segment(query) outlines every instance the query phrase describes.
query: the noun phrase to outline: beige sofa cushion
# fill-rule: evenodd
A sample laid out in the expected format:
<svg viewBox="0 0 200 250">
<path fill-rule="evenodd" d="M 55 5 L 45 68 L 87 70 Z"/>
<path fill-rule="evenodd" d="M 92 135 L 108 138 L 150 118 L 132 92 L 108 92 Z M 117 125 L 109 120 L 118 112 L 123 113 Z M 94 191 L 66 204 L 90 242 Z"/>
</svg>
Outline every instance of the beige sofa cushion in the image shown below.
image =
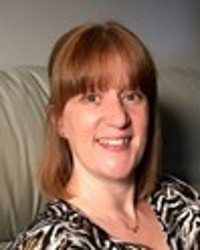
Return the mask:
<svg viewBox="0 0 200 250">
<path fill-rule="evenodd" d="M 0 242 L 10 240 L 15 234 L 23 229 L 39 209 L 42 202 L 41 195 L 40 197 L 34 176 L 38 167 L 44 139 L 44 131 L 45 107 L 48 98 L 48 94 L 47 78 L 45 69 L 40 67 L 18 67 L 20 68 L 0 71 Z"/>
</svg>

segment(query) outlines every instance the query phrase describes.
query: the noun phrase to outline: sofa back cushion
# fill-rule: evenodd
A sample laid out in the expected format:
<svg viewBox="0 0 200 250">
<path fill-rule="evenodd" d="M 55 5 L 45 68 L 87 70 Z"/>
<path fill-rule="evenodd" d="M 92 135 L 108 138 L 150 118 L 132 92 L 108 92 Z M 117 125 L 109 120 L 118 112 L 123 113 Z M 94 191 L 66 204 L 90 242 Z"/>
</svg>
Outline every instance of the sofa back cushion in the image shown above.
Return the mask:
<svg viewBox="0 0 200 250">
<path fill-rule="evenodd" d="M 45 107 L 48 100 L 49 91 L 46 72 L 45 68 L 39 67 L 19 67 L 19 68 L 4 70 L 0 71 L 0 242 L 10 240 L 18 232 L 25 228 L 28 222 L 32 220 L 35 214 L 41 207 L 43 203 L 43 199 L 39 193 L 35 177 L 39 163 L 44 141 L 45 127 Z"/>
</svg>

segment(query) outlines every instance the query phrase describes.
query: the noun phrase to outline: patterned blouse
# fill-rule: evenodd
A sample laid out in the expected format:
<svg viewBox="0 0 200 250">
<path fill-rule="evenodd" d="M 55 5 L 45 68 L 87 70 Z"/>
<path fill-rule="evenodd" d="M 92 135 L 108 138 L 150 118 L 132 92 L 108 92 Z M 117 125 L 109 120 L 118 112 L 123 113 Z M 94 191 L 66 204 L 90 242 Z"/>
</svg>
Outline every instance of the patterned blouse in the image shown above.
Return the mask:
<svg viewBox="0 0 200 250">
<path fill-rule="evenodd" d="M 46 210 L 40 214 L 26 232 L 21 233 L 14 242 L 9 245 L 6 249 L 16 249 L 20 250 L 24 249 L 29 250 L 35 249 L 54 250 L 62 250 L 66 249 L 71 250 L 123 250 L 147 250 L 152 248 L 132 243 L 125 243 L 113 238 L 105 231 L 94 223 L 79 210 L 78 210 L 68 203 L 62 200 L 57 200 L 47 205 Z M 176 250 L 200 250 L 200 197 L 190 186 L 179 180 L 173 177 L 168 176 L 161 180 L 157 187 L 156 191 L 149 197 L 149 201 L 155 213 L 165 235 L 166 235 L 169 249 Z"/>
</svg>

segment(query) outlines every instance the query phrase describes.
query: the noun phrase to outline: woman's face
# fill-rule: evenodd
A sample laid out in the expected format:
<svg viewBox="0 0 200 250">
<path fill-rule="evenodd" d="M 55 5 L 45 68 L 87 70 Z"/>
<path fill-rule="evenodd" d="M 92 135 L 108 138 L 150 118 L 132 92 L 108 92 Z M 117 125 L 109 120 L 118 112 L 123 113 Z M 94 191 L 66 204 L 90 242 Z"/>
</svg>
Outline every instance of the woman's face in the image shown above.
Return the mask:
<svg viewBox="0 0 200 250">
<path fill-rule="evenodd" d="M 109 88 L 104 91 L 97 90 L 93 92 L 89 92 L 72 97 L 65 105 L 62 115 L 59 120 L 58 127 L 60 135 L 68 140 L 72 152 L 74 168 L 72 174 L 79 178 L 85 174 L 93 178 L 97 178 L 107 180 L 129 180 L 132 173 L 141 159 L 146 145 L 148 125 L 148 105 L 146 97 L 138 90 L 131 90 L 128 86 L 129 80 L 127 76 L 125 66 L 118 57 L 112 62 L 111 73 L 111 83 Z"/>
</svg>

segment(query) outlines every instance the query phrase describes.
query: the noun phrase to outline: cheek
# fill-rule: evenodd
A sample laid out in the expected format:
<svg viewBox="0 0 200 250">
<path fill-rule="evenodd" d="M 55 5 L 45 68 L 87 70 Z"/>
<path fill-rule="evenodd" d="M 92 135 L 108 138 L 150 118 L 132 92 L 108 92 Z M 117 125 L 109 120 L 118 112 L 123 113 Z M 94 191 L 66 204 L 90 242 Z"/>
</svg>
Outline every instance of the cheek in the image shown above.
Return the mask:
<svg viewBox="0 0 200 250">
<path fill-rule="evenodd" d="M 140 120 L 140 126 L 141 132 L 143 132 L 147 133 L 148 129 L 148 117 L 146 116 L 142 116 Z"/>
<path fill-rule="evenodd" d="M 148 119 L 149 121 L 148 115 L 148 111 L 145 109 L 141 109 L 143 110 L 137 110 L 139 111 L 135 113 L 132 119 L 133 119 L 133 125 L 135 132 L 139 134 L 144 134 L 145 136 L 148 130 L 148 122 L 149 124 Z"/>
<path fill-rule="evenodd" d="M 80 139 L 86 136 L 90 135 L 90 136 L 94 134 L 95 130 L 96 127 L 98 122 L 98 118 L 97 114 L 83 111 L 81 110 L 75 110 L 71 111 L 71 114 L 65 116 L 65 128 L 69 138 L 73 139 L 78 137 Z"/>
</svg>

